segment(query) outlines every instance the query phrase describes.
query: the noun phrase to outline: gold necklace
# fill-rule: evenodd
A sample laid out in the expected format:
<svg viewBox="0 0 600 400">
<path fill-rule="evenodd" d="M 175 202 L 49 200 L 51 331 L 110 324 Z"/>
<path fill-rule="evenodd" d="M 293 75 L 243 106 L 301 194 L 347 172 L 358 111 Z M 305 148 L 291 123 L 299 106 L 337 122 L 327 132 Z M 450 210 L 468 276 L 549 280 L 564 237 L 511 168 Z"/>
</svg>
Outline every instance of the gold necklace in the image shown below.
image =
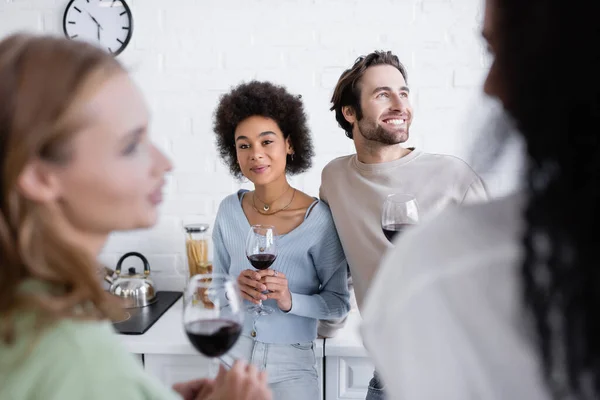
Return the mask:
<svg viewBox="0 0 600 400">
<path fill-rule="evenodd" d="M 267 212 L 270 210 L 270 205 L 269 205 L 258 197 L 256 194 L 256 191 L 254 191 L 253 201 L 254 203 L 254 197 L 255 195 L 257 199 L 263 203 L 263 209 L 266 213 Z M 274 200 L 271 202 L 271 206 L 273 204 L 287 193 L 291 187 L 292 186 L 288 186 L 288 188 L 279 196 Z"/>
<path fill-rule="evenodd" d="M 252 206 L 254 210 L 260 214 L 265 215 L 273 215 L 282 211 L 286 209 L 290 206 L 294 199 L 296 191 L 296 189 L 294 189 L 293 194 L 290 201 L 287 205 L 280 209 L 274 212 L 268 213 L 261 211 L 256 207 L 254 199 L 255 195 L 252 196 Z"/>
</svg>

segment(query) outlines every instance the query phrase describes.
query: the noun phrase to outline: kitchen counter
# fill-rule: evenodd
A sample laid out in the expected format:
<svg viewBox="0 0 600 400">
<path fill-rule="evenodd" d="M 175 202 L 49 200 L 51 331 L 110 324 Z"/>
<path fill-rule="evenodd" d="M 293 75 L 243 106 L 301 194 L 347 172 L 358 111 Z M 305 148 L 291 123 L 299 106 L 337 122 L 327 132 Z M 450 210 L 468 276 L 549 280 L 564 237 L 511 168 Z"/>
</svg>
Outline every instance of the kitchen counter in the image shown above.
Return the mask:
<svg viewBox="0 0 600 400">
<path fill-rule="evenodd" d="M 119 335 L 127 350 L 138 356 L 146 371 L 168 387 L 176 383 L 207 376 L 214 376 L 216 370 L 212 369 L 210 361 L 194 349 L 188 340 L 181 321 L 183 300 L 179 299 L 144 335 Z M 317 358 L 316 364 L 320 389 L 320 400 L 345 400 L 365 398 L 369 382 L 373 373 L 373 366 L 368 358 L 359 333 L 361 319 L 358 311 L 353 309 L 348 316 L 345 327 L 339 331 L 333 339 L 315 339 L 315 354 Z"/>
<path fill-rule="evenodd" d="M 139 354 L 192 355 L 198 355 L 198 353 L 189 341 L 183 328 L 182 319 L 182 314 L 183 300 L 180 298 L 157 322 L 147 331 L 142 335 L 119 335 L 125 346 L 130 353 Z M 317 339 L 315 342 L 315 352 L 318 358 L 324 356 L 324 339 Z"/>
<path fill-rule="evenodd" d="M 363 345 L 359 330 L 362 320 L 358 310 L 352 310 L 349 314 L 345 325 L 333 338 L 325 339 L 325 356 L 335 356 L 358 357 L 367 357 L 367 353 Z"/>
</svg>

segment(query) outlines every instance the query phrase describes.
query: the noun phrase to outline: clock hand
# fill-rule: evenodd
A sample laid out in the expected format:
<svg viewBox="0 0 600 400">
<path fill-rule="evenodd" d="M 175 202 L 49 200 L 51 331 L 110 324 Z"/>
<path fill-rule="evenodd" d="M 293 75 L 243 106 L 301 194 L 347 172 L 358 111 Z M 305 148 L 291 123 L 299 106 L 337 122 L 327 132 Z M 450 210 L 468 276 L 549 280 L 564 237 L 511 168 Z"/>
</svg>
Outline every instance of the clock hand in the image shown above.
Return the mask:
<svg viewBox="0 0 600 400">
<path fill-rule="evenodd" d="M 103 29 L 102 27 L 94 17 L 91 13 L 87 12 L 90 17 L 97 26 L 97 37 L 100 42 L 100 30 Z"/>
<path fill-rule="evenodd" d="M 97 25 L 99 29 L 103 29 L 102 27 L 94 17 L 88 12 L 88 14 L 91 18 Z"/>
</svg>

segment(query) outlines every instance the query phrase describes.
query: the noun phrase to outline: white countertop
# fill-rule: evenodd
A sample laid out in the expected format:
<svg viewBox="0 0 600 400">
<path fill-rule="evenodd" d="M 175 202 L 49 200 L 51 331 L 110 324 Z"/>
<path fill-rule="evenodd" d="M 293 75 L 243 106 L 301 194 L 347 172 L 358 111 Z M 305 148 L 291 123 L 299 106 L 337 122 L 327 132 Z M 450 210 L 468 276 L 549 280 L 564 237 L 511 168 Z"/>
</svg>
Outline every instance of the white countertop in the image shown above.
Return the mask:
<svg viewBox="0 0 600 400">
<path fill-rule="evenodd" d="M 195 348 L 190 344 L 183 328 L 182 319 L 182 301 L 181 297 L 175 304 L 168 309 L 158 321 L 147 331 L 142 335 L 119 335 L 128 351 L 135 354 L 158 354 L 181 355 L 195 355 L 199 354 Z M 318 358 L 324 356 L 324 339 L 317 339 L 315 342 L 315 352 Z M 345 329 L 337 334 L 342 335 Z"/>
<path fill-rule="evenodd" d="M 352 310 L 349 314 L 344 327 L 333 338 L 325 339 L 325 356 L 365 357 L 367 357 L 367 352 L 363 345 L 361 336 L 359 330 L 360 325 L 362 321 L 360 314 L 357 310 Z"/>
</svg>

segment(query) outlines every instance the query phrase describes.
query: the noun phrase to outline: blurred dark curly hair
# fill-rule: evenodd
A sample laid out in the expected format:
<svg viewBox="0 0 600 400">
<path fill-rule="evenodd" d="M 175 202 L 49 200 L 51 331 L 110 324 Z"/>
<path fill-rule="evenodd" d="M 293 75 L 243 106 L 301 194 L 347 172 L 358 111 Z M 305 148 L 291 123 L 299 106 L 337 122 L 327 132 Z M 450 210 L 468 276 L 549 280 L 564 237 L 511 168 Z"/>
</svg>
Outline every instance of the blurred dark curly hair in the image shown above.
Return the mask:
<svg viewBox="0 0 600 400">
<path fill-rule="evenodd" d="M 522 287 L 525 305 L 534 322 L 537 342 L 547 386 L 553 399 L 600 399 L 600 271 L 598 257 L 600 245 L 600 131 L 598 124 L 600 117 L 600 31 L 597 21 L 599 6 L 598 0 L 584 0 L 570 8 L 560 1 L 538 0 L 496 0 L 494 32 L 498 33 L 493 68 L 503 85 L 505 107 L 514 118 L 525 142 L 528 157 L 527 184 L 528 199 L 524 213 L 525 224 L 522 239 Z M 555 64 L 557 53 L 564 60 L 559 69 L 550 67 Z M 547 101 L 558 94 L 564 101 L 552 104 Z"/>
<path fill-rule="evenodd" d="M 221 96 L 219 103 L 214 113 L 213 129 L 216 134 L 216 144 L 223 162 L 228 166 L 232 174 L 239 179 L 243 175 L 237 162 L 235 142 L 235 130 L 240 122 L 252 116 L 262 116 L 272 119 L 277 123 L 285 138 L 290 138 L 295 157 L 287 156 L 286 173 L 291 174 L 301 173 L 311 168 L 314 152 L 303 104 L 299 95 L 295 96 L 289 93 L 284 87 L 273 84 L 269 82 L 252 81 L 235 86 L 230 92 Z"/>
</svg>

